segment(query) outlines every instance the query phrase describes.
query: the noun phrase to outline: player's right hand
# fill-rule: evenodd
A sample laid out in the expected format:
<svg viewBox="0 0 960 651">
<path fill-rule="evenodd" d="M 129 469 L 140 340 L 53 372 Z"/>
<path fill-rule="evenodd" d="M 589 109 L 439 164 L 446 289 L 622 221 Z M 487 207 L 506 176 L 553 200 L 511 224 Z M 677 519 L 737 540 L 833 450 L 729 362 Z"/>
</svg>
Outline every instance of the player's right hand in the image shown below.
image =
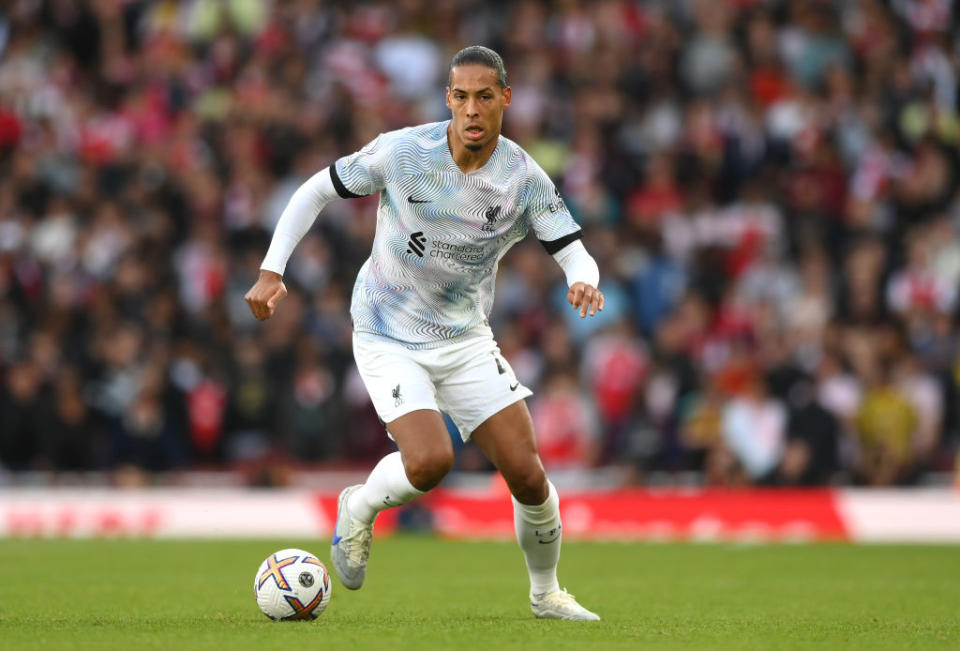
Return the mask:
<svg viewBox="0 0 960 651">
<path fill-rule="evenodd" d="M 245 299 L 254 315 L 257 319 L 262 320 L 270 318 L 274 313 L 277 303 L 287 295 L 287 290 L 280 275 L 274 272 L 266 270 L 261 270 L 258 280 L 245 295 Z"/>
</svg>

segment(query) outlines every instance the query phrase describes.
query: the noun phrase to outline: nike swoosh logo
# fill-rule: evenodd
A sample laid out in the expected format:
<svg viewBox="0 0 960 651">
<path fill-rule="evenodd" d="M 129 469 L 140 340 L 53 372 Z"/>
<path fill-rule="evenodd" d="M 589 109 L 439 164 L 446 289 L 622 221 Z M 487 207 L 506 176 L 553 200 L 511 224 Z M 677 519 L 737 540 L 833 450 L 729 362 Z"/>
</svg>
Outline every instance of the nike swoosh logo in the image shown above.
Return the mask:
<svg viewBox="0 0 960 651">
<path fill-rule="evenodd" d="M 513 391 L 515 391 L 519 385 L 519 382 L 516 382 L 516 383 L 510 386 L 510 390 Z"/>
<path fill-rule="evenodd" d="M 407 201 L 410 203 L 415 204 L 419 204 L 427 203 L 431 202 L 428 200 L 424 200 L 414 199 L 413 195 L 411 195 L 407 197 Z"/>
<path fill-rule="evenodd" d="M 331 546 L 335 546 L 340 542 L 341 538 L 339 535 L 334 534 L 334 535 L 331 541 Z"/>
</svg>

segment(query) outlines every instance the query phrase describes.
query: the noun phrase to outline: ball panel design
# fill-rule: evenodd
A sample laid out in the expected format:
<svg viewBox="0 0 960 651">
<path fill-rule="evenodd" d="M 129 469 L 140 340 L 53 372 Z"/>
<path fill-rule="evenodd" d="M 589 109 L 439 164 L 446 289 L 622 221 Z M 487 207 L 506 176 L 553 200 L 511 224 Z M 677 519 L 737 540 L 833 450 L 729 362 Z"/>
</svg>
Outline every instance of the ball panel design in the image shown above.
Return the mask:
<svg viewBox="0 0 960 651">
<path fill-rule="evenodd" d="M 312 620 L 321 614 L 328 605 L 331 593 L 332 584 L 325 566 L 317 557 L 306 551 L 294 548 L 288 548 L 276 552 L 263 561 L 257 571 L 254 582 L 254 591 L 257 603 L 262 612 L 273 620 Z"/>
</svg>

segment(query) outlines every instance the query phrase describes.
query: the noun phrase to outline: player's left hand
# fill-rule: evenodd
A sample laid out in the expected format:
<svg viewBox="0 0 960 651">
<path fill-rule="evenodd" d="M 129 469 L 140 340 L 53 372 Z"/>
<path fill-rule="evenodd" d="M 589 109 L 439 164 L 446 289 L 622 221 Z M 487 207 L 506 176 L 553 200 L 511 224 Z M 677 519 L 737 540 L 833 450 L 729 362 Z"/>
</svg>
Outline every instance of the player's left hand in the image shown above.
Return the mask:
<svg viewBox="0 0 960 651">
<path fill-rule="evenodd" d="M 604 297 L 600 290 L 583 282 L 576 282 L 570 287 L 567 298 L 568 302 L 575 308 L 579 308 L 581 319 L 589 315 L 594 316 L 598 310 L 602 312 L 604 305 Z"/>
</svg>

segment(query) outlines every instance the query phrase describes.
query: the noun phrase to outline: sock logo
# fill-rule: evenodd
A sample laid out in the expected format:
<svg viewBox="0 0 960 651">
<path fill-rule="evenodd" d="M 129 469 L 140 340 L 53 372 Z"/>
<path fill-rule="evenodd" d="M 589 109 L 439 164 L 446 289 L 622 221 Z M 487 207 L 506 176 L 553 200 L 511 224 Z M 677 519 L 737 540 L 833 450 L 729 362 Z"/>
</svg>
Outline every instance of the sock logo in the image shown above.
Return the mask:
<svg viewBox="0 0 960 651">
<path fill-rule="evenodd" d="M 534 532 L 539 544 L 549 544 L 559 540 L 561 533 L 562 525 L 558 523 L 558 526 L 554 528 L 546 530 L 540 530 L 538 529 Z"/>
<path fill-rule="evenodd" d="M 407 252 L 416 254 L 419 257 L 423 257 L 426 246 L 427 239 L 422 232 L 418 231 L 411 234 L 410 239 L 409 237 Z"/>
</svg>

